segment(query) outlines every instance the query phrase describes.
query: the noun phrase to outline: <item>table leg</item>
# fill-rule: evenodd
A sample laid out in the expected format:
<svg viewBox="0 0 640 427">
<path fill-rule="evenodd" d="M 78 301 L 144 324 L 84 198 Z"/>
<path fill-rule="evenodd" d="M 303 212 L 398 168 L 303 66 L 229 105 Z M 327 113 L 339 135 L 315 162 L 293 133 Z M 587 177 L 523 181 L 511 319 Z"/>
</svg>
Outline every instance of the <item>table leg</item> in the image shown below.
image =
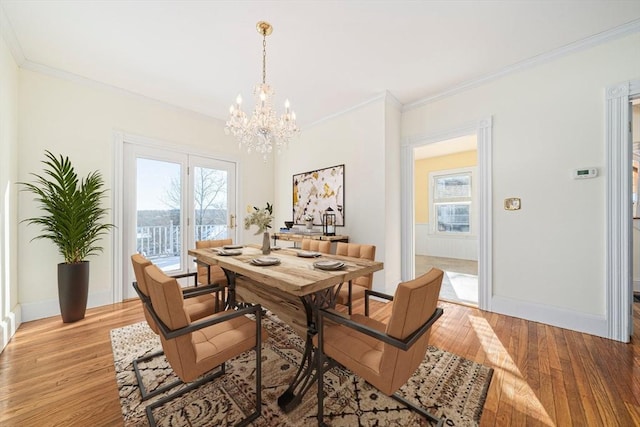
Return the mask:
<svg viewBox="0 0 640 427">
<path fill-rule="evenodd" d="M 227 298 L 225 308 L 236 308 L 236 293 L 235 289 L 236 283 L 236 273 L 230 270 L 224 269 L 223 270 L 227 279 L 227 289 L 228 287 Z"/>
<path fill-rule="evenodd" d="M 307 324 L 308 326 L 304 353 L 298 370 L 287 390 L 278 398 L 278 404 L 285 413 L 289 412 L 299 405 L 306 392 L 314 385 L 317 380 L 318 374 L 317 370 L 318 360 L 321 356 L 313 346 L 313 336 L 317 334 L 317 326 L 318 312 L 319 308 L 335 307 L 335 298 L 341 286 L 337 286 L 334 291 L 334 288 L 325 289 L 312 294 L 301 297 L 307 316 Z"/>
</svg>

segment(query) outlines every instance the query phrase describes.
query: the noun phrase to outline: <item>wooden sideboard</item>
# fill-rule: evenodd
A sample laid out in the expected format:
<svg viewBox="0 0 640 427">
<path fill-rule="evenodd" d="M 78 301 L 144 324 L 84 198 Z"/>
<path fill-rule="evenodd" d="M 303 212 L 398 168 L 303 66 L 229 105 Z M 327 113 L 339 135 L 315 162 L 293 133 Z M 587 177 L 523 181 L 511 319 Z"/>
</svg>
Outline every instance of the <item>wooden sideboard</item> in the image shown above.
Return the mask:
<svg viewBox="0 0 640 427">
<path fill-rule="evenodd" d="M 272 234 L 274 242 L 274 246 L 277 246 L 277 240 L 289 241 L 294 242 L 294 245 L 296 245 L 304 239 L 308 239 L 328 241 L 333 242 L 348 242 L 349 238 L 348 236 L 344 235 L 327 236 L 317 233 L 305 233 L 283 232 L 277 232 Z"/>
</svg>

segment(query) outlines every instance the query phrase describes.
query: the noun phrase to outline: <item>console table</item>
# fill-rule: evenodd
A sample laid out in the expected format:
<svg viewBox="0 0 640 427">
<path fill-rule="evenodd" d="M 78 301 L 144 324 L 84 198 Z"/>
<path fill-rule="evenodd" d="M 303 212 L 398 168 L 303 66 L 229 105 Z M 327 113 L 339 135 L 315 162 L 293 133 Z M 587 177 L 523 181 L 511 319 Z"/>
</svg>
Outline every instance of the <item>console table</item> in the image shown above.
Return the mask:
<svg viewBox="0 0 640 427">
<path fill-rule="evenodd" d="M 277 246 L 277 240 L 290 241 L 294 242 L 294 245 L 301 242 L 303 239 L 307 239 L 320 240 L 334 242 L 348 242 L 349 238 L 348 236 L 344 235 L 327 236 L 317 233 L 305 233 L 283 232 L 278 232 L 272 234 L 274 242 L 274 246 Z"/>
</svg>

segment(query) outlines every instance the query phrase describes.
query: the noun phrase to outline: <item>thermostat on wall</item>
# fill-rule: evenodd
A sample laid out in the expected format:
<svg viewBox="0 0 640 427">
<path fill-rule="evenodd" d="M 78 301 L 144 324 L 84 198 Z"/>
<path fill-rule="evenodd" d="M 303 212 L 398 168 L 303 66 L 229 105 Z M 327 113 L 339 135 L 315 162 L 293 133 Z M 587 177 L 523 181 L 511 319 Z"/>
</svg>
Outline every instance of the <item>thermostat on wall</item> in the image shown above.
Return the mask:
<svg viewBox="0 0 640 427">
<path fill-rule="evenodd" d="M 579 169 L 575 169 L 573 172 L 573 178 L 576 179 L 580 179 L 593 178 L 597 176 L 598 172 L 597 168 L 583 168 Z"/>
</svg>

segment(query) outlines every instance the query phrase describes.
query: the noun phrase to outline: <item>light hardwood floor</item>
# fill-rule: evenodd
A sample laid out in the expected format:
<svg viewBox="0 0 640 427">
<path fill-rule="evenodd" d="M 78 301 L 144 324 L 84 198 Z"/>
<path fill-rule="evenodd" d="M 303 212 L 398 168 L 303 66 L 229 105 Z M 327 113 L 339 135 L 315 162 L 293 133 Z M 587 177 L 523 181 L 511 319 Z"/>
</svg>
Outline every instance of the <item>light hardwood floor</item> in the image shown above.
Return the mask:
<svg viewBox="0 0 640 427">
<path fill-rule="evenodd" d="M 480 426 L 640 426 L 640 334 L 636 332 L 631 345 L 501 315 L 484 312 L 470 307 L 442 302 L 444 314 L 434 327 L 431 339 L 435 346 L 495 368 Z M 58 317 L 24 323 L 0 356 L 0 426 L 122 426 L 109 334 L 111 329 L 144 320 L 139 301 L 88 310 L 85 320 L 72 324 L 62 324 Z M 377 302 L 375 318 L 388 318 L 390 307 Z M 640 331 L 640 308 L 634 307 L 636 331 Z M 355 306 L 356 313 L 362 311 L 362 306 Z"/>
</svg>

